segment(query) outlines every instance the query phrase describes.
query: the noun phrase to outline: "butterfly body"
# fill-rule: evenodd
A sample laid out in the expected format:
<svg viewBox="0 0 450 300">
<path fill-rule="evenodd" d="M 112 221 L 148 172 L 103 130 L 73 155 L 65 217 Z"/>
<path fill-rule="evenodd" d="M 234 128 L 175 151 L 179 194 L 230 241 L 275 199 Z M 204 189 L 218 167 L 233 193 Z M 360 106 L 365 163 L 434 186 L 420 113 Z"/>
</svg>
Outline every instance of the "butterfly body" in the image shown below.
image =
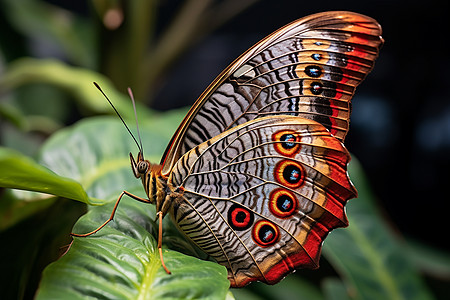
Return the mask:
<svg viewBox="0 0 450 300">
<path fill-rule="evenodd" d="M 273 284 L 297 268 L 318 268 L 322 242 L 332 229 L 348 225 L 344 207 L 347 201 L 358 195 L 346 172 L 350 156 L 343 143 L 348 130 L 352 98 L 356 87 L 372 68 L 382 42 L 380 26 L 372 18 L 349 12 L 324 12 L 298 20 L 278 30 L 252 47 L 220 74 L 195 103 L 174 135 L 159 165 L 150 163 L 139 153 L 136 160 L 130 155 L 134 175 L 141 179 L 149 200 L 163 217 L 168 212 L 181 231 L 219 263 L 227 267 L 229 279 L 233 287 L 240 287 L 257 280 Z"/>
</svg>

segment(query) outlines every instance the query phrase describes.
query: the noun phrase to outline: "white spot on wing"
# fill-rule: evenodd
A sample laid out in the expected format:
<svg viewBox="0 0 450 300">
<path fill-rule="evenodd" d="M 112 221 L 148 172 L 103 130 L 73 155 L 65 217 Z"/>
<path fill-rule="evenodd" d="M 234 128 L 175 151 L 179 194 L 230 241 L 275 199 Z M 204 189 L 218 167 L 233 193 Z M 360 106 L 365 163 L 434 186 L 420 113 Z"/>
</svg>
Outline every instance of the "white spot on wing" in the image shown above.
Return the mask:
<svg viewBox="0 0 450 300">
<path fill-rule="evenodd" d="M 239 68 L 239 69 L 234 72 L 233 76 L 236 78 L 238 78 L 242 76 L 253 78 L 257 75 L 256 74 L 252 66 L 245 64 Z"/>
</svg>

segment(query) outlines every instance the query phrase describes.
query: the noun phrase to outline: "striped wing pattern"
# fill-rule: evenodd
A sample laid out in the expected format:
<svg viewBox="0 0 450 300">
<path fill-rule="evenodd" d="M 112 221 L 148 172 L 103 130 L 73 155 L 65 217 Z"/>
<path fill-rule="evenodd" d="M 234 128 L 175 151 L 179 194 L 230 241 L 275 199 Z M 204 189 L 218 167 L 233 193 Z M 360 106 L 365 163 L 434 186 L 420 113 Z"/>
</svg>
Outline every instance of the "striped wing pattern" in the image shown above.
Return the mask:
<svg viewBox="0 0 450 300">
<path fill-rule="evenodd" d="M 348 200 L 356 196 L 356 191 L 348 178 L 347 167 L 350 157 L 342 143 L 348 131 L 352 97 L 356 88 L 371 70 L 383 42 L 379 24 L 371 18 L 351 12 L 324 12 L 300 19 L 278 30 L 252 47 L 221 73 L 197 100 L 175 133 L 162 158 L 160 176 L 167 180 L 168 190 L 175 191 L 170 213 L 178 227 L 203 250 L 228 269 L 228 276 L 232 286 L 240 287 L 257 280 L 272 284 L 278 282 L 287 274 L 300 267 L 317 268 L 323 240 L 332 229 L 348 225 L 344 207 Z"/>
<path fill-rule="evenodd" d="M 162 159 L 163 175 L 168 175 L 176 161 L 185 153 L 199 144 L 220 134 L 230 128 L 257 118 L 279 114 L 297 116 L 317 121 L 326 127 L 338 140 L 343 141 L 348 130 L 351 107 L 351 99 L 357 86 L 371 70 L 383 41 L 381 37 L 381 29 L 377 22 L 368 17 L 350 12 L 324 12 L 300 19 L 278 30 L 252 47 L 220 74 L 195 103 L 175 134 Z"/>
<path fill-rule="evenodd" d="M 171 215 L 178 226 L 201 248 L 219 263 L 227 267 L 231 286 L 240 287 L 257 280 L 272 284 L 277 282 L 298 266 L 317 268 L 322 241 L 331 229 L 348 225 L 344 207 L 347 200 L 356 196 L 356 191 L 349 180 L 346 170 L 350 156 L 342 144 L 321 124 L 304 118 L 284 116 L 272 116 L 257 119 L 232 128 L 190 150 L 176 163 L 168 180 L 169 185 L 183 188 L 183 196 L 177 199 L 171 209 Z"/>
</svg>

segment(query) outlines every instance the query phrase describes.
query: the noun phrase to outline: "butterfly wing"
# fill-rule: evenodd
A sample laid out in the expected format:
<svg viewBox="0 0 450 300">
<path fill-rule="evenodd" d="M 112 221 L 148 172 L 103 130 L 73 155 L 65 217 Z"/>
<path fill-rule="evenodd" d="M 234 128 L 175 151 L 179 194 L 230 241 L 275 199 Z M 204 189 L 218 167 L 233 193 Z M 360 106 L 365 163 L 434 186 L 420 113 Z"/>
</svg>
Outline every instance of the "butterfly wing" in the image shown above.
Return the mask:
<svg viewBox="0 0 450 300">
<path fill-rule="evenodd" d="M 379 24 L 371 18 L 351 12 L 325 12 L 312 15 L 298 20 L 276 31 L 252 47 L 222 72 L 198 99 L 189 112 L 174 135 L 166 150 L 161 162 L 163 166 L 162 174 L 167 176 L 175 163 L 185 153 L 199 144 L 223 132 L 232 127 L 260 117 L 281 114 L 299 116 L 316 121 L 324 125 L 334 136 L 343 141 L 348 130 L 351 107 L 350 102 L 356 87 L 371 70 L 383 42 Z"/>
<path fill-rule="evenodd" d="M 239 287 L 257 280 L 272 284 L 282 279 L 286 274 L 299 267 L 316 268 L 318 264 L 322 242 L 331 229 L 348 225 L 344 207 L 347 200 L 356 196 L 356 191 L 349 180 L 346 169 L 350 157 L 343 145 L 323 126 L 317 122 L 299 117 L 273 116 L 256 119 L 235 127 L 191 149 L 176 163 L 167 183 L 184 193 L 173 202 L 171 214 L 179 228 L 194 242 L 219 263 L 227 267 L 232 286 Z"/>
</svg>

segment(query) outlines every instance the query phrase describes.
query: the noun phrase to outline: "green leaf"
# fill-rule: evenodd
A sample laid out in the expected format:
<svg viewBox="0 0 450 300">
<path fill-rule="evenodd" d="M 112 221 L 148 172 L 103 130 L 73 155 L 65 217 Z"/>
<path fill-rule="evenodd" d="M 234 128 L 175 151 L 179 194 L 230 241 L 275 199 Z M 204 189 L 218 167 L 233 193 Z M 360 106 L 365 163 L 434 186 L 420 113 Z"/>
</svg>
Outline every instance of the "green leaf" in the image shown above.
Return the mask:
<svg viewBox="0 0 450 300">
<path fill-rule="evenodd" d="M 169 268 L 179 276 L 193 276 L 185 278 L 173 277 L 177 288 L 167 288 L 164 284 L 171 286 L 173 279 L 168 279 L 160 267 L 154 240 L 156 226 L 152 220 L 155 216 L 154 206 L 140 203 L 125 197 L 118 207 L 115 220 L 93 236 L 86 238 L 77 238 L 67 255 L 46 270 L 38 297 L 46 298 L 63 291 L 75 297 L 84 297 L 88 295 L 102 295 L 105 288 L 106 297 L 118 297 L 124 293 L 133 297 L 150 294 L 177 298 L 194 297 L 209 297 L 211 292 L 207 287 L 213 284 L 191 289 L 180 283 L 204 276 L 214 278 L 214 282 L 227 282 L 224 268 L 212 263 L 223 271 L 212 271 L 199 260 L 195 263 L 178 253 L 166 250 L 163 255 Z M 356 295 L 356 299 L 433 299 L 413 265 L 403 251 L 403 245 L 397 241 L 374 205 L 361 170 L 353 163 L 350 170 L 361 197 L 350 202 L 347 208 L 351 227 L 334 231 L 325 242 L 324 254 L 340 274 L 350 295 Z M 142 196 L 143 190 L 140 181 L 134 178 L 129 167 L 128 152 L 137 150 L 127 132 L 118 120 L 108 117 L 98 117 L 84 120 L 71 127 L 58 132 L 43 146 L 40 161 L 59 175 L 72 178 L 80 182 L 90 197 L 99 199 L 108 205 L 92 208 L 88 214 L 79 220 L 74 228 L 74 233 L 86 233 L 96 228 L 109 218 L 115 200 L 123 189 Z M 169 139 L 185 112 L 178 111 L 160 115 L 140 123 L 146 157 L 157 162 Z M 307 283 L 289 285 L 294 279 L 290 276 L 276 287 L 256 286 L 266 296 L 286 294 L 302 295 L 319 299 L 324 298 L 315 288 L 306 290 Z M 195 253 L 195 248 L 189 249 L 188 243 L 183 241 L 167 220 L 165 220 L 163 245 L 183 249 L 189 253 Z M 344 287 L 332 284 L 326 287 L 327 292 L 336 290 L 344 295 Z M 147 290 L 150 281 L 152 290 L 141 294 L 141 290 Z M 221 298 L 232 297 L 225 292 Z M 180 266 L 187 266 L 186 274 Z M 195 265 L 202 266 L 196 270 Z"/>
<path fill-rule="evenodd" d="M 351 299 L 348 293 L 348 291 L 346 287 L 342 282 L 342 281 L 336 278 L 329 278 L 325 280 L 324 281 L 322 285 L 323 285 L 324 292 L 327 300 L 349 300 Z"/>
<path fill-rule="evenodd" d="M 73 245 L 66 255 L 45 270 L 38 297 L 40 299 L 68 297 L 81 298 L 92 296 L 109 298 L 150 299 L 170 298 L 175 299 L 204 298 L 225 299 L 229 285 L 226 269 L 216 263 L 204 261 L 169 250 L 164 250 L 164 259 L 173 274 L 169 276 L 162 270 L 155 242 L 155 209 L 153 205 L 146 204 L 124 197 L 117 210 L 114 220 L 96 234 L 85 238 L 75 238 Z M 137 151 L 132 139 L 117 118 L 97 117 L 83 120 L 70 128 L 62 130 L 53 136 L 42 148 L 41 162 L 61 175 L 69 176 L 81 182 L 89 196 L 101 199 L 104 203 L 113 202 L 124 189 L 136 194 L 144 196 L 141 182 L 132 175 L 128 155 L 129 151 Z M 157 162 L 169 139 L 168 132 L 172 133 L 185 111 L 180 111 L 162 115 L 140 123 L 141 134 L 146 158 Z M 109 218 L 114 202 L 106 205 L 91 208 L 88 214 L 80 219 L 72 230 L 76 233 L 86 233 L 96 228 Z M 188 252 L 196 252 L 171 226 L 166 217 L 164 229 L 163 245 L 176 245 L 183 248 Z"/>
<path fill-rule="evenodd" d="M 11 149 L 0 147 L 0 187 L 20 189 L 39 192 L 74 199 L 79 201 L 88 202 L 89 200 L 84 190 L 80 184 L 72 179 L 59 176 L 48 169 L 38 164 L 31 159 Z"/>
<path fill-rule="evenodd" d="M 133 152 L 135 157 L 138 151 L 137 147 L 121 122 L 117 118 L 109 117 L 95 117 L 80 121 L 74 126 L 61 130 L 51 137 L 41 149 L 40 162 L 45 166 L 60 175 L 72 178 L 81 183 L 91 199 L 100 199 L 97 203 L 105 203 L 116 199 L 123 190 L 139 190 L 139 196 L 146 197 L 143 192 L 142 183 L 133 176 L 130 165 L 129 153 Z M 163 152 L 169 139 L 167 132 L 175 130 L 169 121 L 173 119 L 172 115 L 178 116 L 179 112 L 165 114 L 140 123 L 141 136 L 144 137 L 143 146 L 146 159 L 158 163 Z"/>
<path fill-rule="evenodd" d="M 9 121 L 17 127 L 23 129 L 26 127 L 27 122 L 22 112 L 18 109 L 12 105 L 5 101 L 1 101 L 3 102 L 0 102 L 0 116 L 4 119 Z"/>
<path fill-rule="evenodd" d="M 55 197 L 46 198 L 42 197 L 34 197 L 30 200 L 16 197 L 11 191 L 7 190 L 3 192 L 0 201 L 0 231 L 3 231 L 9 228 L 23 220 L 43 210 L 51 205 L 56 201 Z M 22 193 L 21 196 L 25 196 Z"/>
<path fill-rule="evenodd" d="M 228 291 L 229 284 L 226 268 L 215 263 L 188 256 L 172 250 L 164 250 L 164 260 L 172 272 L 170 276 L 162 270 L 154 236 L 156 227 L 152 219 L 155 215 L 155 209 L 153 205 L 144 204 L 125 197 L 121 202 L 114 221 L 94 235 L 86 238 L 75 238 L 74 242 L 67 254 L 46 269 L 37 295 L 38 299 L 83 298 L 90 296 L 109 298 L 169 299 L 221 299 L 230 298 Z M 135 194 L 143 193 L 142 184 L 132 174 L 129 164 L 128 152 L 132 150 L 137 151 L 135 145 L 119 120 L 108 117 L 97 117 L 82 121 L 71 127 L 60 131 L 47 141 L 41 150 L 40 161 L 57 173 L 80 181 L 91 198 L 103 203 L 116 199 L 120 192 L 125 188 Z M 166 133 L 179 122 L 178 118 L 186 112 L 182 111 L 169 114 L 141 123 L 141 134 L 147 138 L 143 141 L 146 157 L 155 160 L 162 153 L 169 138 Z M 54 186 L 58 186 L 65 177 L 59 176 L 22 155 L 8 149 L 2 149 L 2 166 L 19 174 L 25 174 L 33 184 L 51 175 L 54 177 Z M 110 217 L 114 202 L 106 205 L 91 208 L 89 213 L 76 222 L 73 232 L 84 233 L 96 228 Z M 195 252 L 195 248 L 189 245 L 171 225 L 166 217 L 163 245 L 175 245 L 182 248 L 187 252 Z M 10 177 L 4 176 L 5 186 L 17 188 L 18 184 L 13 182 Z M 79 200 L 79 197 L 71 197 L 73 187 L 67 187 L 67 197 Z M 18 162 L 26 162 L 26 167 L 17 168 Z M 29 184 L 22 187 L 26 189 L 30 188 Z"/>
<path fill-rule="evenodd" d="M 410 239 L 406 248 L 406 253 L 413 263 L 418 268 L 422 271 L 435 277 L 442 278 L 450 278 L 450 253 L 437 249 L 419 242 L 419 241 Z"/>
<path fill-rule="evenodd" d="M 37 299 L 82 299 L 89 297 L 104 299 L 225 299 L 229 285 L 226 268 L 213 262 L 204 261 L 170 250 L 163 249 L 164 261 L 172 274 L 168 276 L 162 268 L 155 238 L 150 234 L 155 232 L 156 226 L 152 219 L 155 215 L 154 205 L 143 204 L 129 199 L 123 201 L 120 205 L 116 215 L 115 220 L 96 234 L 85 238 L 76 238 L 67 254 L 57 261 L 46 268 L 40 286 Z M 106 205 L 107 209 L 103 207 L 95 207 L 76 224 L 74 232 L 83 232 L 97 226 L 107 219 L 112 208 L 111 205 Z"/>
<path fill-rule="evenodd" d="M 324 255 L 342 275 L 348 286 L 356 295 L 356 299 L 434 299 L 426 287 L 419 274 L 405 253 L 404 246 L 396 238 L 383 219 L 375 204 L 362 170 L 356 160 L 352 160 L 349 171 L 359 193 L 358 199 L 351 200 L 347 206 L 347 211 L 350 224 L 348 228 L 333 231 L 324 243 Z"/>
</svg>

